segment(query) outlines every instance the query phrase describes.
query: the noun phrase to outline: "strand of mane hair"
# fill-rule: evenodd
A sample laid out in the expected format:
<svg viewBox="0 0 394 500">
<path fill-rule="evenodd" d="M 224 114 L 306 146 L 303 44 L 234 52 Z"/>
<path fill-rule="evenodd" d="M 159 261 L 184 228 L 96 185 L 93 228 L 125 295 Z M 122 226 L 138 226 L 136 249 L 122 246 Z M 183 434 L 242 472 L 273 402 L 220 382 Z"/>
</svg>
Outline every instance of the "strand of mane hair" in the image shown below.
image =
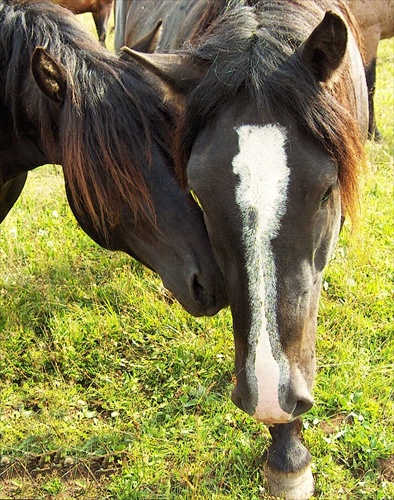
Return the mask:
<svg viewBox="0 0 394 500">
<path fill-rule="evenodd" d="M 152 124 L 145 116 L 143 106 L 120 80 L 118 74 L 108 64 L 105 69 L 113 78 L 110 84 L 101 79 L 95 83 L 95 78 L 90 79 L 89 92 L 83 92 L 83 86 L 74 85 L 73 94 L 68 96 L 63 104 L 62 120 L 59 141 L 63 145 L 61 154 L 64 173 L 78 213 L 83 217 L 89 216 L 93 225 L 107 237 L 113 227 L 119 223 L 125 208 L 131 211 L 135 222 L 147 221 L 155 226 L 155 210 L 141 168 L 148 168 L 152 161 Z"/>
<path fill-rule="evenodd" d="M 228 8 L 229 0 L 215 0 L 212 2 L 208 2 L 204 9 L 202 13 L 199 13 L 197 21 L 193 31 L 189 37 L 189 42 L 192 44 L 198 41 L 201 34 L 205 32 L 209 27 L 213 21 L 214 21 L 224 12 L 225 8 Z M 198 1 L 197 6 L 198 8 Z"/>
<path fill-rule="evenodd" d="M 334 122 L 326 122 L 325 137 L 322 139 L 323 145 L 330 153 L 338 167 L 338 182 L 341 195 L 342 214 L 348 216 L 355 226 L 360 212 L 361 184 L 362 177 L 365 170 L 366 158 L 363 136 L 356 118 L 349 112 L 349 108 L 335 100 L 332 112 L 326 114 L 323 118 L 327 119 L 328 114 L 335 118 Z M 350 93 L 353 89 L 348 89 Z"/>
<path fill-rule="evenodd" d="M 343 64 L 341 69 L 343 73 L 342 78 L 337 80 L 337 84 L 333 88 L 336 104 L 340 109 L 334 111 L 334 115 L 338 119 L 337 130 L 343 131 L 340 135 L 333 130 L 329 139 L 333 156 L 339 167 L 338 173 L 343 215 L 348 215 L 354 226 L 357 224 L 360 213 L 361 185 L 366 169 L 365 131 L 361 131 L 356 117 L 348 111 L 357 109 L 357 97 L 354 89 L 349 83 L 352 79 L 349 62 Z M 363 59 L 363 47 L 361 35 L 357 22 L 345 1 L 341 0 L 336 0 L 338 6 L 354 39 Z"/>
</svg>

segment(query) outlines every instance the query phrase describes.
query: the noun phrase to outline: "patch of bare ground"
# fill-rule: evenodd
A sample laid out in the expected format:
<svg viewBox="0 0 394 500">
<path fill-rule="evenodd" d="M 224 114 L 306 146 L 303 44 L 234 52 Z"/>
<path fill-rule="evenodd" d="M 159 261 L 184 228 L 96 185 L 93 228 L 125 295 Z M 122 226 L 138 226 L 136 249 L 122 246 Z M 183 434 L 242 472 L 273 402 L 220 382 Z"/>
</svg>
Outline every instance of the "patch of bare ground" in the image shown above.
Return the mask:
<svg viewBox="0 0 394 500">
<path fill-rule="evenodd" d="M 380 467 L 381 471 L 381 474 L 385 480 L 392 482 L 394 482 L 394 455 L 393 455 L 386 459 L 380 459 L 379 462 Z"/>
<path fill-rule="evenodd" d="M 59 500 L 72 498 L 95 499 L 99 498 L 104 500 L 107 496 L 105 488 L 112 475 L 118 472 L 127 462 L 127 452 L 112 453 L 85 458 L 66 456 L 62 456 L 60 452 L 54 451 L 40 454 L 26 454 L 22 457 L 2 456 L 0 463 L 0 499 L 20 499 L 27 500 L 41 498 L 53 498 L 48 489 L 48 484 L 57 481 L 58 489 L 55 496 Z"/>
<path fill-rule="evenodd" d="M 338 414 L 329 419 L 330 420 L 320 422 L 319 425 L 325 434 L 331 434 L 337 432 L 341 425 L 345 422 L 347 418 L 347 414 Z"/>
</svg>

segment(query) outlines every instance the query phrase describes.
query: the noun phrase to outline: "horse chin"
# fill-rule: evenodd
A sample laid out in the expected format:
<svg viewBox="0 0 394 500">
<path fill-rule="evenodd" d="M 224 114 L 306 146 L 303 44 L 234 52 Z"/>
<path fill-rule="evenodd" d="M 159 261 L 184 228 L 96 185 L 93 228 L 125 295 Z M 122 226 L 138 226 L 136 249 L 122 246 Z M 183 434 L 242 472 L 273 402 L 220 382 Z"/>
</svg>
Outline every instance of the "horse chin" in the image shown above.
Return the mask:
<svg viewBox="0 0 394 500">
<path fill-rule="evenodd" d="M 195 317 L 209 316 L 213 316 L 218 313 L 221 309 L 228 304 L 217 301 L 212 301 L 212 304 L 194 304 L 196 303 L 191 304 L 180 299 L 174 294 L 173 294 L 183 308 L 191 315 Z"/>
<path fill-rule="evenodd" d="M 265 424 L 269 426 L 276 424 L 286 424 L 291 422 L 295 420 L 296 417 L 295 417 L 291 415 L 284 414 L 284 415 L 278 418 L 270 417 L 260 417 L 256 414 L 252 416 L 255 420 L 261 423 Z M 285 415 L 289 417 L 287 418 L 286 419 Z"/>
<path fill-rule="evenodd" d="M 236 393 L 236 387 L 232 393 L 231 398 L 234 404 L 243 411 L 253 417 L 256 421 L 260 422 L 269 426 L 276 424 L 286 424 L 294 421 L 297 417 L 291 414 L 286 413 L 285 411 L 281 411 L 279 414 L 277 410 L 273 411 L 266 410 L 270 416 L 266 415 L 262 415 L 262 411 L 254 411 L 254 413 L 247 409 L 243 403 L 242 399 Z"/>
</svg>

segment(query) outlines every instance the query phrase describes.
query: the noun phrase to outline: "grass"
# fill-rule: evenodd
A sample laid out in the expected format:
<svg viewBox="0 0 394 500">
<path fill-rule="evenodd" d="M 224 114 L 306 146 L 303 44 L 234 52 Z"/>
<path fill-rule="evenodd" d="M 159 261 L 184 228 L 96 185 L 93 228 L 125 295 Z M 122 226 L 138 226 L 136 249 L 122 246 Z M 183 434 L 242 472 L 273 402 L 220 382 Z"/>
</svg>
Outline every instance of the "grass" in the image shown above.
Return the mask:
<svg viewBox="0 0 394 500">
<path fill-rule="evenodd" d="M 233 385 L 234 355 L 230 312 L 222 311 L 213 318 L 193 318 L 163 293 L 159 278 L 124 254 L 107 252 L 93 243 L 78 227 L 66 203 L 60 168 L 47 165 L 31 173 L 21 198 L 0 229 L 0 498 L 225 499 L 268 499 L 262 456 L 268 444 L 268 430 L 234 407 L 229 397 Z M 393 378 L 393 180 L 394 112 L 393 75 L 394 39 L 380 44 L 376 105 L 378 122 L 385 141 L 381 144 L 368 143 L 369 172 L 364 191 L 360 227 L 354 232 L 345 225 L 336 253 L 326 273 L 320 309 L 317 347 L 319 367 L 315 387 L 316 404 L 304 419 L 304 438 L 313 456 L 317 498 L 327 500 L 348 499 L 387 500 L 394 497 L 393 450 L 394 437 Z"/>
</svg>

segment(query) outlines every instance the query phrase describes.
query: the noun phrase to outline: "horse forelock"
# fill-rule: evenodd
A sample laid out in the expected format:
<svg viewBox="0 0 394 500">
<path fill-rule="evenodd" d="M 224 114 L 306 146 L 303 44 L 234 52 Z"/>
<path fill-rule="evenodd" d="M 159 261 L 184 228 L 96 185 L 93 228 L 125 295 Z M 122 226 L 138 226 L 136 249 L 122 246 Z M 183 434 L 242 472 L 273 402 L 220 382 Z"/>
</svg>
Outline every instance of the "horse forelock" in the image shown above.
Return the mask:
<svg viewBox="0 0 394 500">
<path fill-rule="evenodd" d="M 32 118 L 39 129 L 48 162 L 62 163 L 65 177 L 77 211 L 84 218 L 89 217 L 94 225 L 106 238 L 112 226 L 118 223 L 125 208 L 132 212 L 135 220 L 149 219 L 154 225 L 155 217 L 154 206 L 143 175 L 143 169 L 149 167 L 155 145 L 162 149 L 165 155 L 168 151 L 168 118 L 162 109 L 159 98 L 137 69 L 119 59 L 104 49 L 92 38 L 83 32 L 71 14 L 50 4 L 22 1 L 9 3 L 0 7 L 0 63 L 4 69 L 3 74 L 4 92 L 7 105 L 11 112 L 16 133 L 22 133 L 27 116 Z M 67 90 L 60 115 L 56 111 L 57 105 L 53 103 L 40 92 L 30 73 L 30 58 L 36 46 L 42 46 L 64 66 L 67 76 Z"/>
<path fill-rule="evenodd" d="M 186 50 L 195 60 L 208 64 L 210 68 L 199 84 L 192 89 L 186 97 L 185 111 L 179 122 L 175 143 L 175 153 L 178 177 L 186 184 L 186 164 L 195 138 L 206 122 L 241 94 L 246 95 L 261 111 L 266 118 L 273 118 L 278 110 L 292 118 L 330 154 L 337 165 L 343 210 L 355 216 L 358 196 L 359 167 L 363 162 L 363 151 L 362 136 L 353 113 L 354 105 L 354 90 L 350 84 L 350 70 L 348 64 L 342 64 L 341 73 L 334 86 L 318 84 L 311 73 L 304 66 L 300 58 L 295 52 L 316 26 L 318 19 L 323 17 L 325 11 L 335 7 L 334 2 L 301 0 L 278 0 L 263 2 L 254 7 L 247 7 L 238 2 L 229 2 L 229 8 L 210 27 L 200 39 L 198 46 Z M 348 11 L 339 0 L 336 7 L 347 20 L 351 30 L 356 30 L 348 18 Z M 357 32 L 353 31 L 357 40 Z"/>
</svg>

